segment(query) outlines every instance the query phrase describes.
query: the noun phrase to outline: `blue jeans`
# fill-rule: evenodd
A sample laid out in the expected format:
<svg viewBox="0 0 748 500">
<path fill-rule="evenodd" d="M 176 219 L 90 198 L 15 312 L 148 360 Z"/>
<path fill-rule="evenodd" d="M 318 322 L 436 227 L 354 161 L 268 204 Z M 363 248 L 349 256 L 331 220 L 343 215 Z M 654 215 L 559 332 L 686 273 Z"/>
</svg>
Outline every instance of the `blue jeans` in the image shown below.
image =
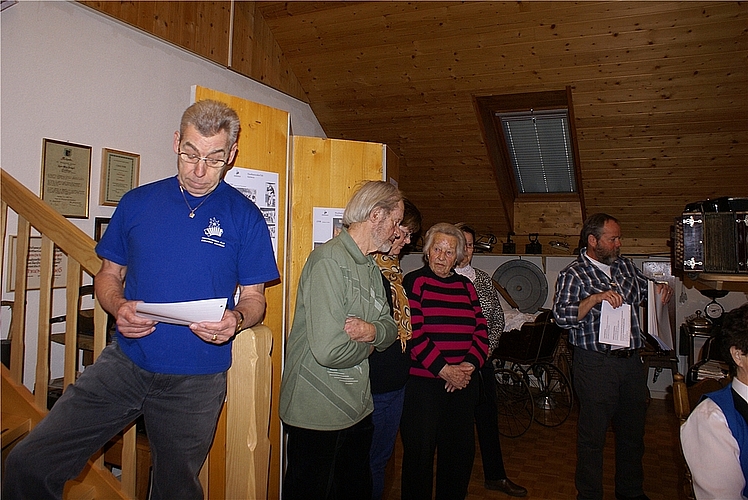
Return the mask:
<svg viewBox="0 0 748 500">
<path fill-rule="evenodd" d="M 69 387 L 50 412 L 12 451 L 7 458 L 2 494 L 3 499 L 61 499 L 65 482 L 78 476 L 91 456 L 126 426 L 143 414 L 150 445 L 153 467 L 152 499 L 170 498 L 203 499 L 203 494 L 198 475 L 212 442 L 219 413 L 225 398 L 226 386 L 226 372 L 209 375 L 171 375 L 148 372 L 135 365 L 114 343 L 106 348 L 95 363 L 86 369 L 75 384 Z"/>
<path fill-rule="evenodd" d="M 380 500 L 383 494 L 386 465 L 393 452 L 402 413 L 405 391 L 405 387 L 398 390 L 379 394 L 373 394 L 374 408 L 372 415 L 374 431 L 370 453 L 370 463 L 373 483 L 372 500 Z"/>
</svg>

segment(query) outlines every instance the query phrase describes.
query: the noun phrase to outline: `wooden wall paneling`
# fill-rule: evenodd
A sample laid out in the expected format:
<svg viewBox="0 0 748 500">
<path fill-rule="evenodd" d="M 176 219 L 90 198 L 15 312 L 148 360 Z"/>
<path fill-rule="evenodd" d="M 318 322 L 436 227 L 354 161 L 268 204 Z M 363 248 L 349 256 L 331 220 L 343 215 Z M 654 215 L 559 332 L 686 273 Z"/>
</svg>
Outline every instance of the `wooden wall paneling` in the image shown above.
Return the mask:
<svg viewBox="0 0 748 500">
<path fill-rule="evenodd" d="M 231 1 L 106 1 L 78 0 L 83 4 L 206 58 L 252 79 L 261 82 L 306 102 L 306 94 L 290 67 L 263 18 L 255 15 L 255 1 L 234 2 L 233 39 L 229 41 L 231 19 Z M 229 47 L 232 43 L 232 61 L 229 61 Z"/>
<path fill-rule="evenodd" d="M 745 178 L 745 174 L 739 170 L 743 165 L 734 160 L 702 156 L 693 158 L 690 163 L 681 167 L 670 166 L 661 161 L 654 162 L 646 158 L 635 158 L 610 160 L 588 161 L 597 165 L 589 168 L 585 177 L 585 183 L 591 187 L 603 188 L 617 181 L 641 182 L 648 183 L 658 179 L 673 182 L 679 187 L 705 187 L 705 178 L 711 178 L 714 173 L 713 166 L 719 163 L 726 166 L 733 165 L 735 169 L 731 175 L 720 175 L 720 180 L 725 179 L 725 183 L 729 185 L 740 179 Z M 675 196 L 687 194 L 682 191 L 676 191 L 669 194 Z M 673 187 L 672 183 L 666 187 Z M 596 182 L 601 184 L 595 187 Z"/>
<path fill-rule="evenodd" d="M 516 234 L 528 234 L 533 233 L 569 235 L 574 235 L 578 236 L 581 230 L 583 220 L 579 202 L 528 202 L 515 200 L 515 223 L 514 230 Z"/>
<path fill-rule="evenodd" d="M 257 17 L 255 24 L 255 38 L 256 46 L 263 49 L 262 51 L 256 50 L 252 59 L 252 66 L 251 73 L 255 78 L 259 80 L 275 86 L 279 85 L 285 68 L 281 67 L 281 61 L 284 61 L 281 50 L 277 45 L 267 25 L 262 17 Z"/>
<path fill-rule="evenodd" d="M 312 224 L 313 207 L 344 208 L 357 187 L 365 180 L 386 180 L 387 173 L 383 163 L 385 158 L 384 145 L 377 143 L 373 143 L 295 136 L 293 140 L 293 164 L 291 176 L 291 193 L 289 259 L 287 278 L 288 294 L 288 332 L 292 326 L 298 281 L 304 265 L 313 245 Z"/>
<path fill-rule="evenodd" d="M 267 287 L 265 292 L 267 304 L 266 316 L 263 324 L 271 329 L 273 336 L 272 362 L 273 366 L 272 395 L 275 403 L 279 394 L 283 360 L 285 295 L 283 283 L 286 277 L 285 263 L 286 259 L 285 237 L 286 231 L 287 169 L 290 128 L 290 118 L 287 112 L 252 102 L 233 96 L 197 86 L 195 90 L 195 100 L 211 98 L 227 103 L 239 114 L 242 126 L 239 139 L 238 152 L 233 168 L 247 168 L 278 173 L 279 177 L 277 198 L 278 216 L 277 224 L 278 246 L 276 258 L 281 275 L 281 284 Z M 268 494 L 268 498 L 279 498 L 279 491 L 281 466 L 280 459 L 281 432 L 277 404 L 271 406 L 271 415 L 268 439 L 271 447 Z"/>
<path fill-rule="evenodd" d="M 233 33 L 231 42 L 232 46 L 232 55 L 229 63 L 229 67 L 240 74 L 251 77 L 252 73 L 252 61 L 255 56 L 255 51 L 260 49 L 255 47 L 262 43 L 255 40 L 255 22 L 263 17 L 256 13 L 255 2 L 251 1 L 245 2 L 238 2 L 234 4 Z"/>
<path fill-rule="evenodd" d="M 622 242 L 621 253 L 624 255 L 654 255 L 669 256 L 671 251 L 667 245 L 663 245 L 662 237 L 633 237 L 626 237 L 626 231 L 631 232 L 628 228 L 622 226 Z"/>
<path fill-rule="evenodd" d="M 388 182 L 393 182 L 399 186 L 400 173 L 399 170 L 399 158 L 395 152 L 388 146 L 384 145 L 384 154 L 385 156 L 384 161 L 385 169 L 384 173 Z"/>
<path fill-rule="evenodd" d="M 355 49 L 366 45 L 360 42 L 354 49 L 346 43 L 346 34 L 354 36 L 363 31 L 369 32 L 381 27 L 381 38 L 393 39 L 392 34 L 397 35 L 399 31 L 418 39 L 417 53 L 443 52 L 443 46 L 460 47 L 449 41 L 460 42 L 467 31 L 480 34 L 481 30 L 502 41 L 500 46 L 506 46 L 514 41 L 530 39 L 541 42 L 545 39 L 553 41 L 578 38 L 580 33 L 588 35 L 584 40 L 595 41 L 589 34 L 589 22 L 600 18 L 600 9 L 581 10 L 575 6 L 563 6 L 559 9 L 559 3 L 544 3 L 543 17 L 554 19 L 554 23 L 539 23 L 535 12 L 523 18 L 515 15 L 515 8 L 480 2 L 472 2 L 452 8 L 437 6 L 438 11 L 426 9 L 421 1 L 418 10 L 410 15 L 391 16 L 391 8 L 386 8 L 389 19 L 386 24 L 381 20 L 385 17 L 379 12 L 368 13 L 374 9 L 357 12 L 356 20 L 352 23 L 347 9 L 338 9 L 342 14 L 340 36 L 325 43 L 326 50 Z M 647 22 L 628 21 L 633 33 L 648 33 Z M 634 15 L 654 17 L 652 8 L 644 9 L 629 9 L 625 16 L 630 18 Z M 668 17 L 650 24 L 655 28 L 668 22 L 672 24 L 680 19 L 670 13 Z M 306 28 L 311 31 L 318 28 L 317 18 L 310 17 Z M 692 11 L 701 15 L 688 17 L 689 21 L 704 19 L 700 8 L 693 7 Z M 318 14 L 328 20 L 335 17 L 335 12 L 326 11 Z M 439 16 L 452 16 L 455 22 L 440 22 Z M 604 8 L 602 13 L 608 17 L 612 16 L 612 9 Z M 605 33 L 601 36 L 621 36 L 621 32 Z M 417 38 L 412 36 L 413 26 L 418 26 Z M 319 44 L 318 38 L 309 36 L 312 44 Z M 517 36 L 517 30 L 531 30 L 528 34 L 520 31 L 521 36 Z M 482 44 L 480 49 L 492 48 L 489 44 Z M 421 11 L 427 11 L 433 23 L 424 15 Z M 618 22 L 626 23 L 628 19 L 619 17 Z M 368 42 L 373 46 L 377 44 L 378 40 Z M 656 10 L 663 10 L 661 1 Z M 604 44 L 599 50 L 607 50 Z M 302 42 L 301 49 L 306 50 Z M 684 23 L 686 27 L 692 24 Z"/>
<path fill-rule="evenodd" d="M 264 83 L 308 103 L 304 90 L 289 65 L 263 17 L 256 12 L 256 2 L 250 1 L 234 2 L 234 23 L 232 45 L 232 60 L 229 65 L 234 70 L 257 81 Z"/>
<path fill-rule="evenodd" d="M 101 1 L 79 0 L 80 3 L 138 28 L 224 66 L 228 65 L 229 34 L 231 6 L 231 1 L 202 1 L 198 2 L 148 1 L 129 2 L 125 1 Z"/>
<path fill-rule="evenodd" d="M 182 24 L 182 45 L 190 50 L 224 66 L 228 66 L 229 42 L 229 37 L 231 21 L 231 1 L 202 1 L 200 2 L 164 2 L 170 4 L 178 4 L 180 17 Z"/>
<path fill-rule="evenodd" d="M 742 2 L 540 2 L 235 2 L 232 69 L 310 103 L 328 137 L 387 144 L 399 158 L 400 188 L 420 207 L 426 225 L 446 218 L 470 219 L 479 231 L 503 234 L 510 227 L 514 205 L 503 200 L 506 210 L 495 210 L 505 197 L 501 181 L 496 182 L 472 104 L 472 96 L 572 88 L 582 177 L 584 212 L 612 211 L 642 239 L 668 233 L 671 217 L 665 212 L 689 197 L 700 199 L 720 193 L 748 197 L 748 185 L 735 177 L 748 159 L 746 83 L 748 79 L 748 7 Z M 189 31 L 203 8 L 184 2 L 98 2 L 86 1 L 154 34 L 191 48 L 190 40 L 173 40 L 177 24 Z M 455 177 L 466 181 L 450 189 L 449 182 Z M 205 5 L 220 11 L 225 1 Z M 465 185 L 475 180 L 472 192 Z"/>
<path fill-rule="evenodd" d="M 596 140 L 609 140 L 613 134 L 623 134 L 627 137 L 648 137 L 654 140 L 660 137 L 666 138 L 675 136 L 690 135 L 701 136 L 705 130 L 714 131 L 708 133 L 730 136 L 738 135 L 748 130 L 748 125 L 738 121 L 734 123 L 719 121 L 709 121 L 705 120 L 693 121 L 688 120 L 677 122 L 674 116 L 670 116 L 667 121 L 646 123 L 631 123 L 623 127 L 617 127 L 610 125 L 597 124 L 592 128 L 586 128 L 583 139 Z M 688 116 L 680 116 L 682 120 Z M 589 121 L 583 125 L 588 127 Z"/>
</svg>

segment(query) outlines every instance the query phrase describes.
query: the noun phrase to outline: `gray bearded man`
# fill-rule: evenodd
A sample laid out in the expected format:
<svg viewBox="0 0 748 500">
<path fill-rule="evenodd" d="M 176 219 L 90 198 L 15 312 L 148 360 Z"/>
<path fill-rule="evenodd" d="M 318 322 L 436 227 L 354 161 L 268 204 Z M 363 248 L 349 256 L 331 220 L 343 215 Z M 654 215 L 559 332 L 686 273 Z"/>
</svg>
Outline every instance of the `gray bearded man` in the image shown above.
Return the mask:
<svg viewBox="0 0 748 500">
<path fill-rule="evenodd" d="M 648 297 L 648 280 L 632 261 L 620 256 L 621 230 L 618 221 L 610 215 L 600 213 L 588 216 L 581 233 L 581 250 L 578 258 L 559 273 L 555 293 L 553 310 L 558 326 L 569 330 L 569 341 L 573 346 L 573 383 L 580 405 L 578 424 L 576 482 L 579 499 L 603 499 L 603 451 L 607 430 L 612 422 L 616 437 L 616 464 L 615 495 L 617 499 L 648 500 L 643 490 L 644 431 L 646 407 L 646 376 L 639 350 L 645 344 L 638 317 L 639 307 Z M 619 350 L 600 339 L 601 308 L 604 300 L 615 310 L 627 304 L 631 308 L 629 344 Z M 673 289 L 666 284 L 657 284 L 657 291 L 665 304 L 672 298 Z"/>
<path fill-rule="evenodd" d="M 393 185 L 380 181 L 369 181 L 355 193 L 345 208 L 342 231 L 331 240 L 313 251 L 306 262 L 299 281 L 294 319 L 288 341 L 281 389 L 279 413 L 288 434 L 287 458 L 288 462 L 283 488 L 283 499 L 371 498 L 372 484 L 369 455 L 373 432 L 372 418 L 373 402 L 369 382 L 368 357 L 374 349 L 384 351 L 397 337 L 397 327 L 391 315 L 379 268 L 371 255 L 376 252 L 387 252 L 400 234 L 398 227 L 403 217 L 404 205 L 401 194 Z"/>
</svg>

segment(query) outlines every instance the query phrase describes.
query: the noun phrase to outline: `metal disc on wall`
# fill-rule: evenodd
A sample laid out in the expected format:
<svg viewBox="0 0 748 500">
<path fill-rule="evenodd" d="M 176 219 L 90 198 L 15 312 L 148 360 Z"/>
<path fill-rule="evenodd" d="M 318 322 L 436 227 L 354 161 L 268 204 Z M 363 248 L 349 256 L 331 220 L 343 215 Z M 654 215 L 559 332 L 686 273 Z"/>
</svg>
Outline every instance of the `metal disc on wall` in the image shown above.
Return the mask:
<svg viewBox="0 0 748 500">
<path fill-rule="evenodd" d="M 543 271 L 536 265 L 526 260 L 516 259 L 507 262 L 497 268 L 492 277 L 496 281 L 505 288 L 518 305 L 521 312 L 528 313 L 534 313 L 545 303 L 548 293 L 548 283 Z"/>
</svg>

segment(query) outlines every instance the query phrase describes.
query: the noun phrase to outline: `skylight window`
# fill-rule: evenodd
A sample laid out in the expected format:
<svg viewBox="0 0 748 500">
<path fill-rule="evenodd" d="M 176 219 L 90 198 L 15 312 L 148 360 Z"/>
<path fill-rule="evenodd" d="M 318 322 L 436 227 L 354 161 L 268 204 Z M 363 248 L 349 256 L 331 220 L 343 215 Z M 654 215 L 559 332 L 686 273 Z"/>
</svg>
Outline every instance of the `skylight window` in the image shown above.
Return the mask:
<svg viewBox="0 0 748 500">
<path fill-rule="evenodd" d="M 567 86 L 565 90 L 549 90 L 536 92 L 474 96 L 474 103 L 485 145 L 496 176 L 496 184 L 507 219 L 513 227 L 515 204 L 545 202 L 578 204 L 580 213 L 585 214 L 582 177 L 579 162 L 579 150 L 576 144 L 575 117 L 573 108 L 571 87 Z"/>
<path fill-rule="evenodd" d="M 495 113 L 496 118 L 500 120 L 502 131 L 513 170 L 518 192 L 522 194 L 535 193 L 577 193 L 574 156 L 569 125 L 568 109 L 538 111 Z"/>
</svg>

